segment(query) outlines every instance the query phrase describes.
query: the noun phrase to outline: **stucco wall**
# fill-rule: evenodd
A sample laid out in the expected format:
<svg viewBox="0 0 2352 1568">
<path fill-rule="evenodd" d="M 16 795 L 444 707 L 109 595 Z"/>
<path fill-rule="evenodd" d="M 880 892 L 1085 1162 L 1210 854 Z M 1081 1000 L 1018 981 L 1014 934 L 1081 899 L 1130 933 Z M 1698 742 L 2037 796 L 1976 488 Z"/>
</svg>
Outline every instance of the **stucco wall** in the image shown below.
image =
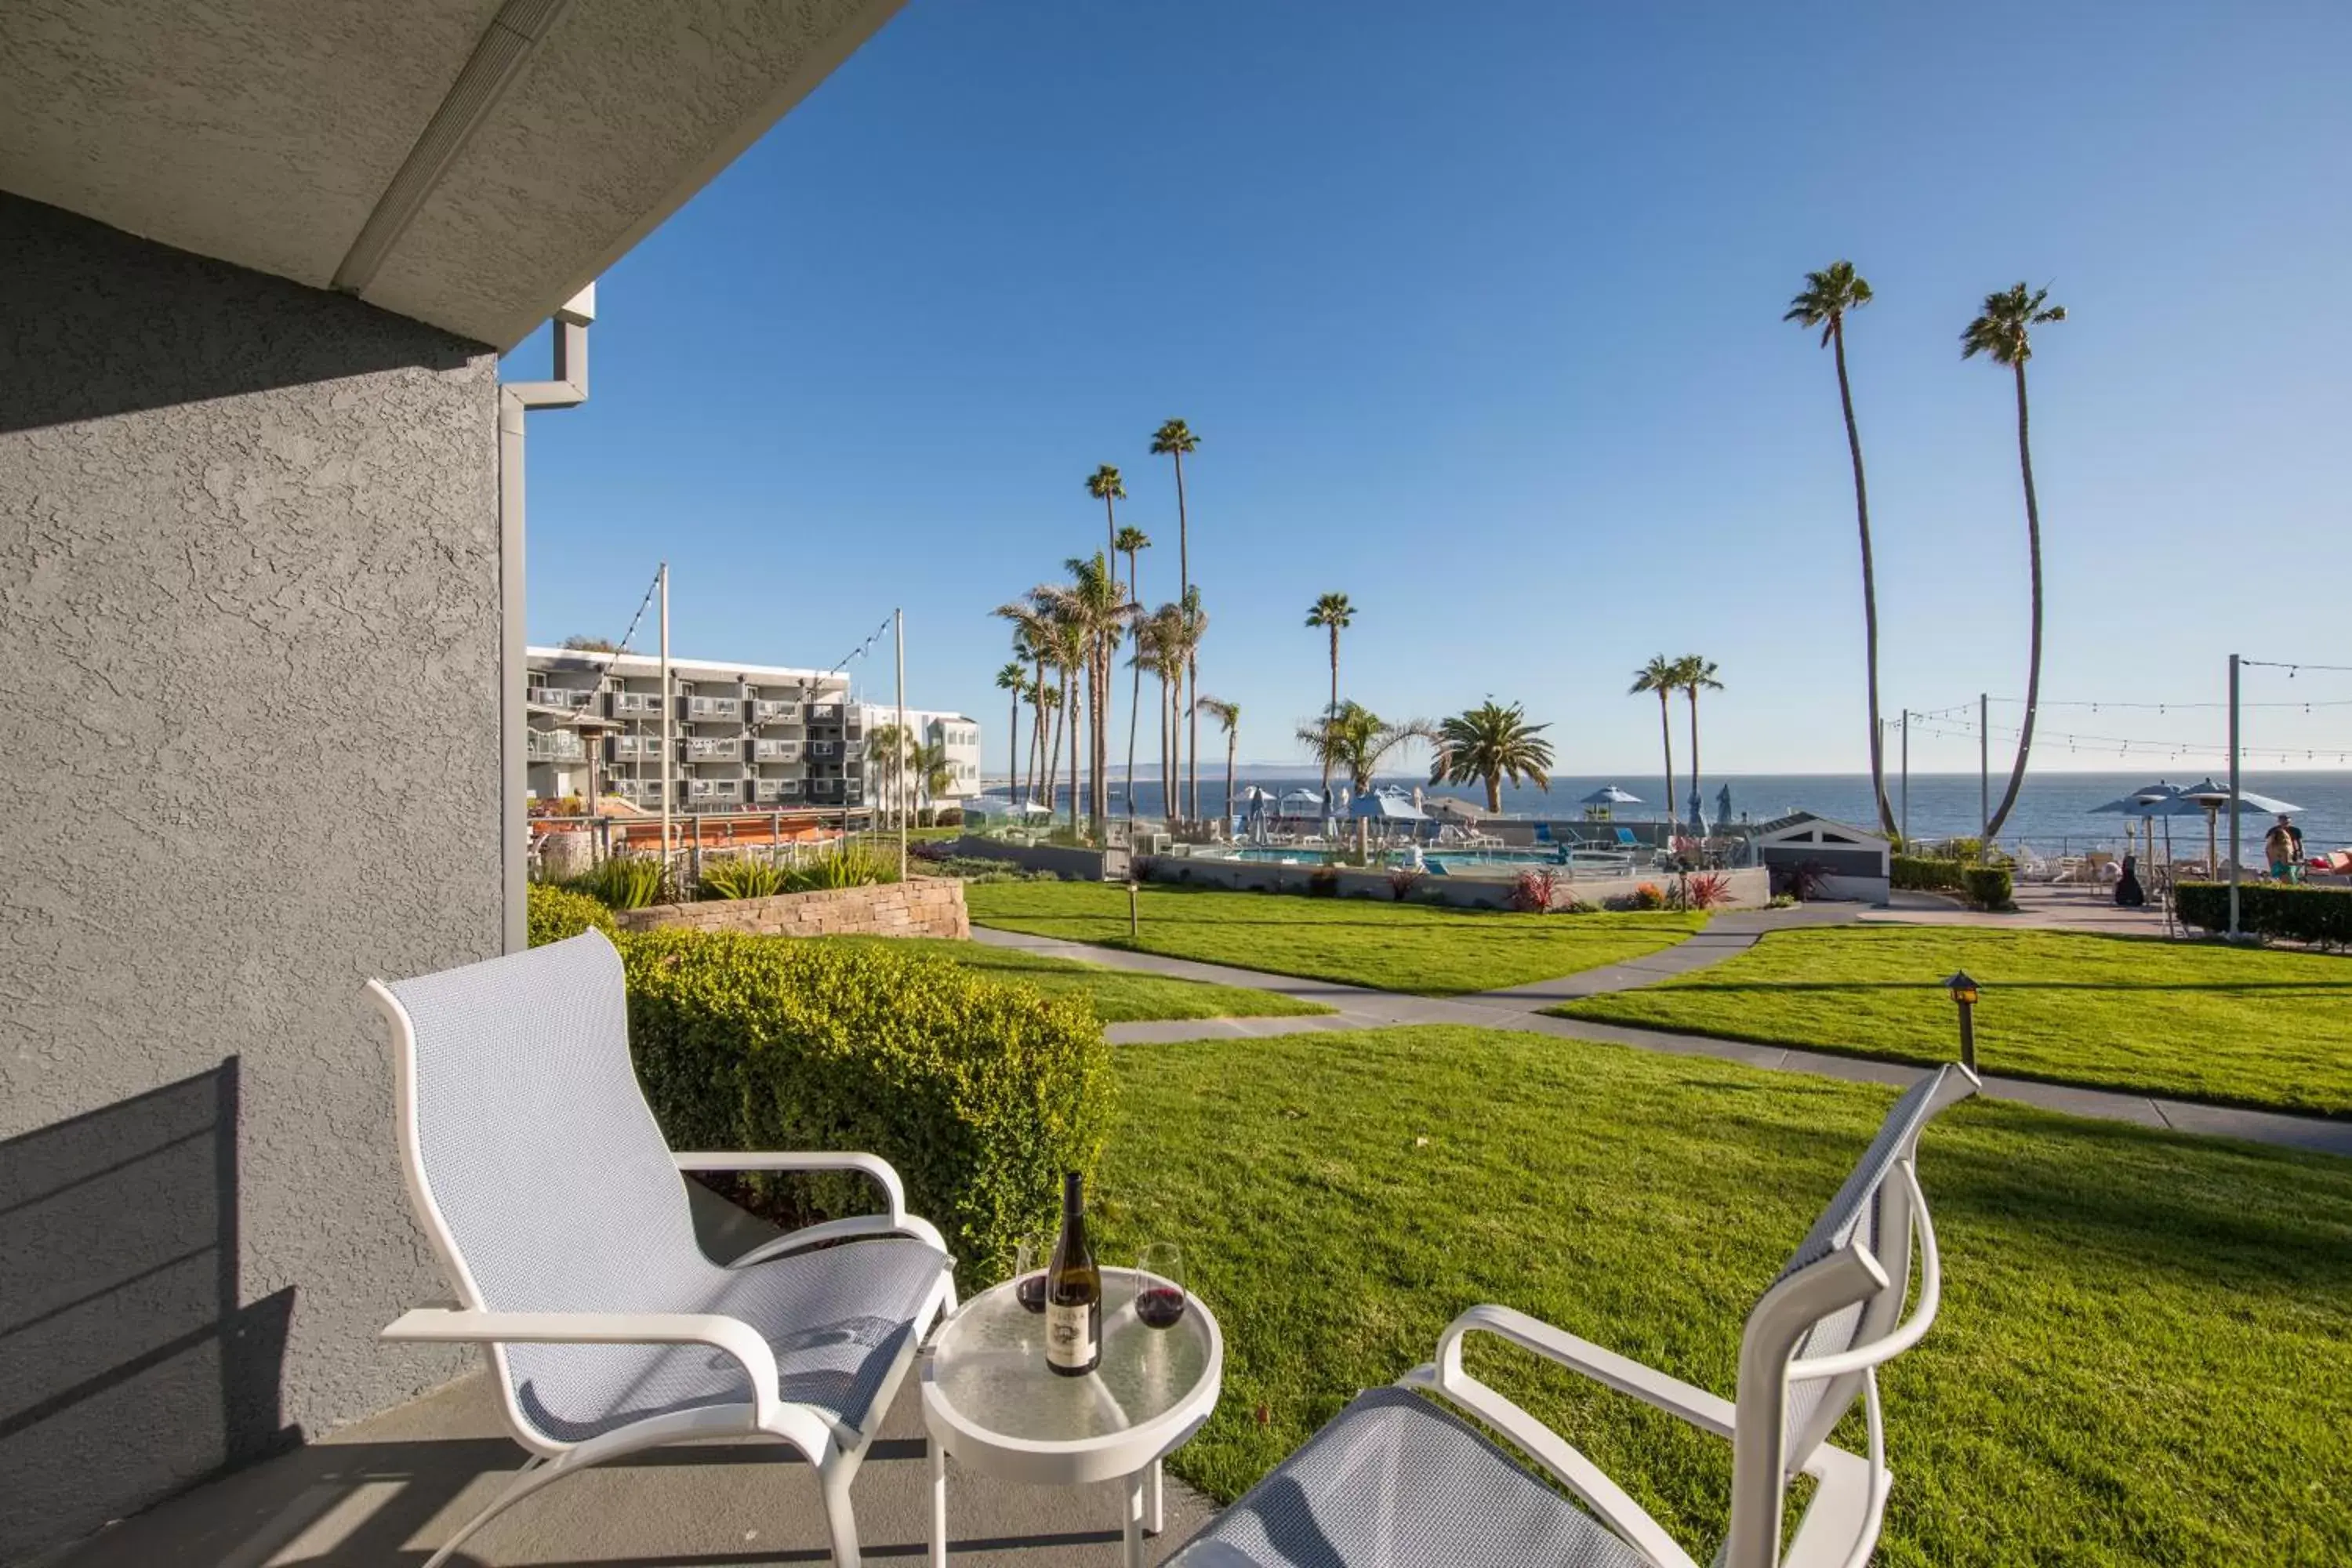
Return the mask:
<svg viewBox="0 0 2352 1568">
<path fill-rule="evenodd" d="M 625 930 L 676 928 L 706 931 L 730 931 L 796 937 L 850 935 L 965 939 L 971 934 L 961 880 L 950 878 L 915 877 L 906 882 L 829 889 L 742 900 L 716 900 L 620 911 L 615 920 Z"/>
<path fill-rule="evenodd" d="M 438 1285 L 404 1203 L 392 1149 L 385 1041 L 358 992 L 370 974 L 404 975 L 492 955 L 499 946 L 495 362 L 478 347 L 346 300 L 177 252 L 0 195 L 0 633 L 9 669 L 0 726 L 0 1561 L 69 1538 L 220 1466 L 368 1413 L 451 1375 L 463 1353 L 381 1348 L 373 1331 Z"/>
</svg>

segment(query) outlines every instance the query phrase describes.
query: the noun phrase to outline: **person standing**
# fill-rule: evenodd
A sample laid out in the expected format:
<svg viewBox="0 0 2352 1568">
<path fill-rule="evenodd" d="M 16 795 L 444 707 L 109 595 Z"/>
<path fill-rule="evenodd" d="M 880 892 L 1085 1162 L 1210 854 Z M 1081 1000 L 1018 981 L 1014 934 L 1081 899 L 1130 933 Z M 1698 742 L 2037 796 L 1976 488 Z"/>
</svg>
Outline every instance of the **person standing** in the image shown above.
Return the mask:
<svg viewBox="0 0 2352 1568">
<path fill-rule="evenodd" d="M 2304 852 L 2303 835 L 2287 814 L 2281 813 L 2265 837 L 2264 850 L 2273 880 L 2294 882 L 2302 880 Z"/>
</svg>

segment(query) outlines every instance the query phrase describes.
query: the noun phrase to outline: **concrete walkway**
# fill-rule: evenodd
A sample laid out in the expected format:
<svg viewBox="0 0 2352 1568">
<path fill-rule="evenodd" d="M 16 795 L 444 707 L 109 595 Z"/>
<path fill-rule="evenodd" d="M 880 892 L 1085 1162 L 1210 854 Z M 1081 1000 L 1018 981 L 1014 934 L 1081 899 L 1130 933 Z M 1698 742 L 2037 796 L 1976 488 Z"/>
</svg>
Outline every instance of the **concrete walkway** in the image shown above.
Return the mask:
<svg viewBox="0 0 2352 1568">
<path fill-rule="evenodd" d="M 1117 968 L 1279 994 L 1332 1007 L 1330 1015 L 1136 1022 L 1107 1026 L 1106 1036 L 1116 1046 L 1407 1026 L 1450 1025 L 1522 1031 L 1859 1081 L 1907 1087 L 1927 1070 L 1914 1065 L 1545 1016 L 1539 1009 L 1585 996 L 1633 988 L 1722 962 L 1748 949 L 1770 930 L 1853 921 L 1856 908 L 1832 905 L 1720 916 L 1705 932 L 1660 953 L 1556 980 L 1456 998 L 1430 998 L 977 927 L 974 941 Z M 2352 1121 L 2287 1115 L 1990 1075 L 1983 1079 L 1984 1094 L 2069 1114 L 2352 1157 Z"/>
</svg>

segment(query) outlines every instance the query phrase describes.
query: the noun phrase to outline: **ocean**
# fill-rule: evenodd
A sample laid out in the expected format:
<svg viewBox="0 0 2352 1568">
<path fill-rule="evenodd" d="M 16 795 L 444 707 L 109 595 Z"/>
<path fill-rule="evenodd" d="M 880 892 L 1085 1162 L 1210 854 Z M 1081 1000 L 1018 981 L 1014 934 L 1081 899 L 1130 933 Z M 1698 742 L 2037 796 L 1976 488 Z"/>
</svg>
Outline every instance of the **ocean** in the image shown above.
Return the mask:
<svg viewBox="0 0 2352 1568">
<path fill-rule="evenodd" d="M 2074 853 L 2092 847 L 2121 847 L 2126 818 L 2091 810 L 2158 781 L 2147 773 L 2050 773 L 2028 775 L 2001 837 L 2052 851 Z M 1763 821 L 1797 808 L 1867 826 L 1874 821 L 1868 774 L 1734 775 L 1709 775 L 1701 781 L 1708 819 L 1717 816 L 1718 792 L 1729 786 L 1733 818 Z M 2247 791 L 2284 800 L 2303 808 L 2296 818 L 2312 850 L 2352 846 L 2352 771 L 2246 772 L 2241 784 Z M 1974 835 L 1979 827 L 1979 782 L 1977 773 L 1913 773 L 1909 780 L 1908 830 L 1918 838 Z M 1617 808 L 1619 821 L 1655 820 L 1660 778 L 1555 777 L 1549 791 L 1507 785 L 1502 795 L 1505 816 L 1573 819 L 1581 816 L 1580 797 L 1612 783 L 1646 802 Z M 1279 791 L 1319 787 L 1318 776 L 1304 771 L 1243 768 L 1237 781 Z M 1136 782 L 1137 814 L 1147 817 L 1161 816 L 1161 789 L 1156 777 Z M 2202 847 L 2204 826 L 2200 816 L 2171 819 L 2175 846 Z M 1202 805 L 1212 815 L 1223 805 L 1223 769 L 1202 769 Z M 2241 816 L 2247 856 L 2255 855 L 2269 819 L 2248 810 Z M 1428 791 L 1462 799 L 1483 810 L 1484 790 L 1476 785 Z M 1407 789 L 1425 784 L 1425 774 L 1384 775 L 1381 782 Z M 1890 775 L 1887 793 L 1899 816 L 1903 810 L 1900 781 Z M 1114 810 L 1124 812 L 1124 789 L 1113 777 Z M 2165 780 L 2181 787 L 2201 782 L 2200 773 Z M 1687 775 L 1677 779 L 1677 792 L 1687 799 Z M 1996 776 L 1991 788 L 1996 805 L 2004 781 Z M 987 793 L 1005 794 L 1000 779 Z"/>
</svg>

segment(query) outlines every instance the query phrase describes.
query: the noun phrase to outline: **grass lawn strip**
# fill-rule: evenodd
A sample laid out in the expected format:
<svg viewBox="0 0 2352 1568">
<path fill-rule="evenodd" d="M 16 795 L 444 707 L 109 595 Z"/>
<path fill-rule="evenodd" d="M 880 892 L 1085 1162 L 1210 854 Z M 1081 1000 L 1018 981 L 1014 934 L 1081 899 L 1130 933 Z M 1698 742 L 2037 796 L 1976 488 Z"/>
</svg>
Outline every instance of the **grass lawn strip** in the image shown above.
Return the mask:
<svg viewBox="0 0 2352 1568">
<path fill-rule="evenodd" d="M 1066 882 L 1014 882 L 968 886 L 965 898 L 975 924 L 1290 975 L 1427 995 L 1458 995 L 1547 979 L 1646 955 L 1676 944 L 1703 927 L 1705 916 L 1670 912 L 1541 915 L 1448 909 L 1425 905 L 1150 886 L 1140 893 L 1141 936 L 1129 941 L 1125 885 Z"/>
<path fill-rule="evenodd" d="M 1232 1500 L 1366 1386 L 1388 1383 L 1429 1354 L 1444 1322 L 1476 1301 L 1507 1303 L 1729 1397 L 1741 1320 L 1866 1144 L 1895 1091 L 1580 1042 L 1459 1028 L 1415 1028 L 1131 1047 L 1118 1054 L 1121 1108 L 1099 1185 L 1100 1257 L 1125 1265 L 1145 1241 L 1175 1239 L 1226 1334 L 1225 1387 L 1214 1418 L 1171 1463 L 1216 1498 Z M 1895 1487 L 1880 1564 L 2311 1564 L 2352 1563 L 2352 1496 L 2344 1415 L 2352 1389 L 2352 1162 L 1972 1101 L 1948 1110 L 1924 1137 L 1919 1163 L 1946 1262 L 1939 1323 L 1884 1380 Z M 1727 1509 L 1730 1445 L 1482 1337 L 1471 1341 L 1472 1369 L 1565 1434 L 1706 1562 Z M 1837 1440 L 1860 1448 L 1858 1414 Z"/>
<path fill-rule="evenodd" d="M 1092 998 L 1097 1015 L 1106 1024 L 1139 1021 L 1324 1014 L 1332 1009 L 1273 993 L 1123 971 L 1101 965 L 944 938 L 811 938 L 827 942 L 886 942 L 895 951 L 916 951 L 941 957 L 990 978 L 1027 984 L 1051 995 L 1080 991 Z"/>
<path fill-rule="evenodd" d="M 1948 1061 L 1957 1053 L 1957 1021 L 1940 979 L 1964 967 L 1982 988 L 1975 1016 L 1979 1066 L 1992 1073 L 2287 1111 L 2352 1117 L 2352 961 L 2331 955 L 2043 931 L 1935 928 L 1845 928 L 1770 933 L 1753 950 L 1690 976 L 1554 1008 L 1562 1016 L 1906 1061 Z"/>
</svg>

